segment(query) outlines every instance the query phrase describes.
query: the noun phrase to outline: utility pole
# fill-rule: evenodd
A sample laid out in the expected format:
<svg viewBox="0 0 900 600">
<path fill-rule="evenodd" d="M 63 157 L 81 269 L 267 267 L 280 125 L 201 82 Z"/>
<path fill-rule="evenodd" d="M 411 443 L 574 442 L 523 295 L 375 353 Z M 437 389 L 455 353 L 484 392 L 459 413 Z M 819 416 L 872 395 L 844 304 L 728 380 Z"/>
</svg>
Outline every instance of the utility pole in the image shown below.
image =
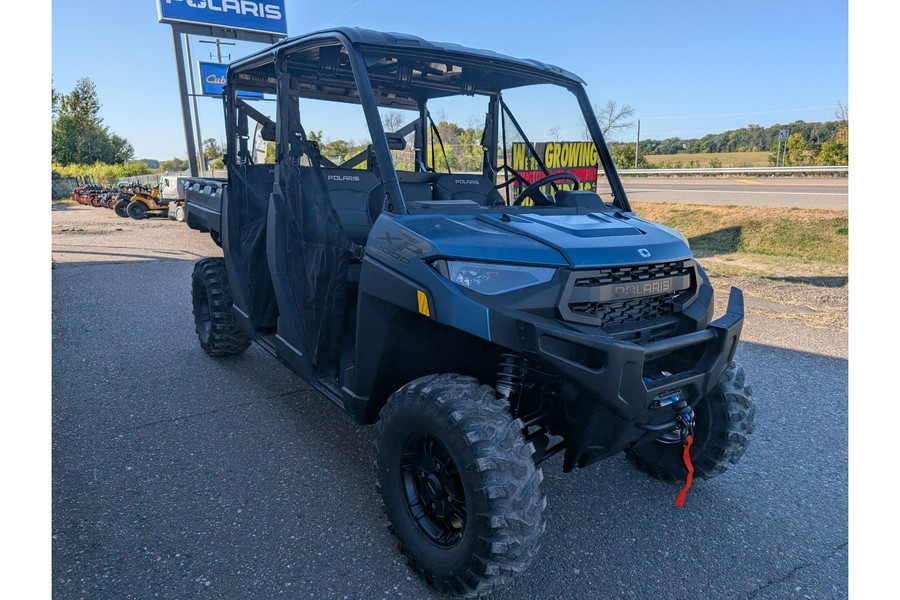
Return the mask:
<svg viewBox="0 0 900 600">
<path fill-rule="evenodd" d="M 222 52 L 221 45 L 228 45 L 233 46 L 237 44 L 229 42 L 223 42 L 218 38 L 214 41 L 204 40 L 200 40 L 200 43 L 212 44 L 216 44 L 216 53 L 215 57 L 220 65 L 222 63 Z M 227 57 L 230 62 L 231 55 L 228 54 Z M 210 56 L 211 60 L 214 56 L 211 52 Z"/>
<path fill-rule="evenodd" d="M 637 135 L 635 153 L 635 164 L 634 168 L 637 169 L 639 164 L 639 153 L 640 131 L 640 121 L 638 118 L 637 123 Z"/>
</svg>

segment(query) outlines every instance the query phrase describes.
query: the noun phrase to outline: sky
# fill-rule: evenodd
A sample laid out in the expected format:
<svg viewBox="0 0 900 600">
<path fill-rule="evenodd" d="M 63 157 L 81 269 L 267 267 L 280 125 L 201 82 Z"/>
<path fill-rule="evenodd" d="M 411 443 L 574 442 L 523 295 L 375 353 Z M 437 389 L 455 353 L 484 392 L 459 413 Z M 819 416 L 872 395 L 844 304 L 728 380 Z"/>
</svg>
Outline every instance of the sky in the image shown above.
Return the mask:
<svg viewBox="0 0 900 600">
<path fill-rule="evenodd" d="M 408 33 L 436 41 L 445 41 L 554 64 L 579 74 L 585 80 L 592 103 L 603 104 L 609 99 L 631 106 L 641 123 L 641 139 L 691 138 L 745 126 L 832 119 L 839 103 L 848 104 L 848 7 L 846 1 L 815 0 L 732 2 L 698 0 L 686 2 L 651 0 L 641 2 L 520 0 L 514 3 L 474 1 L 336 0 L 331 2 L 287 0 L 285 11 L 289 36 L 340 25 Z M 52 77 L 55 90 L 67 94 L 81 77 L 89 77 L 96 85 L 105 125 L 133 144 L 137 158 L 165 159 L 186 156 L 171 26 L 158 23 L 156 0 L 57 0 L 52 7 Z M 199 98 L 201 136 L 224 139 L 221 101 L 213 98 Z M 322 127 L 326 139 L 353 139 L 366 135 L 336 119 Z M 191 36 L 192 62 L 209 61 L 213 46 Z M 244 43 L 223 49 L 234 60 L 263 48 L 262 44 Z M 635 129 L 622 134 L 619 141 L 633 141 Z M 450 115 L 463 124 L 472 115 Z M 557 125 L 548 113 L 545 131 Z"/>
</svg>

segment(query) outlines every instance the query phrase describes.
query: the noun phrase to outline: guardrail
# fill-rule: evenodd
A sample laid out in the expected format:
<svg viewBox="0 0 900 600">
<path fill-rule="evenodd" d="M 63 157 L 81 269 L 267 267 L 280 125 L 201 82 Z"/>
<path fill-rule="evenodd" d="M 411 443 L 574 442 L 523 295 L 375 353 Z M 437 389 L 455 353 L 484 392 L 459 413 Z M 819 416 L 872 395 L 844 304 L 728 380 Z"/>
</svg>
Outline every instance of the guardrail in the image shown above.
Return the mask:
<svg viewBox="0 0 900 600">
<path fill-rule="evenodd" d="M 848 173 L 848 166 L 817 166 L 813 167 L 795 166 L 787 167 L 737 167 L 715 168 L 661 168 L 639 169 L 622 169 L 617 171 L 621 175 L 706 175 L 729 174 L 749 174 L 768 175 L 787 174 L 808 173 L 813 174 L 817 173 L 842 174 Z"/>
</svg>

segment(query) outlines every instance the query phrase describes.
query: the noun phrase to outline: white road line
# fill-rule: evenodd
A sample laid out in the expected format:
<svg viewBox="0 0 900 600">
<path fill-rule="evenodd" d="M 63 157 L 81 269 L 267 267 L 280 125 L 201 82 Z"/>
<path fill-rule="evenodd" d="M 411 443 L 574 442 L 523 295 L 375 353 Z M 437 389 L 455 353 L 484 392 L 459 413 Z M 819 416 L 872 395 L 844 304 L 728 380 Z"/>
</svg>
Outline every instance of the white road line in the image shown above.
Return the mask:
<svg viewBox="0 0 900 600">
<path fill-rule="evenodd" d="M 701 193 L 730 194 L 756 194 L 779 195 L 829 196 L 848 196 L 848 193 L 814 192 L 790 192 L 768 191 L 746 190 L 712 190 L 690 189 L 681 188 L 679 189 L 660 189 L 656 188 L 650 189 L 639 189 L 625 187 L 626 193 L 647 192 L 657 192 L 676 193 L 680 192 Z"/>
</svg>

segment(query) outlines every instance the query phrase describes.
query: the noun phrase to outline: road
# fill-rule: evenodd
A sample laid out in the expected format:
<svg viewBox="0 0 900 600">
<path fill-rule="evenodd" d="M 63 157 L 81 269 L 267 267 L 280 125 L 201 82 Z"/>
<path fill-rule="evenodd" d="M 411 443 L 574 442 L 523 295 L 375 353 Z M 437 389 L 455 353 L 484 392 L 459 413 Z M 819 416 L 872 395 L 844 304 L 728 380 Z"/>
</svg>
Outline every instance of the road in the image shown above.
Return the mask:
<svg viewBox="0 0 900 600">
<path fill-rule="evenodd" d="M 622 179 L 629 201 L 663 202 L 698 204 L 787 207 L 848 210 L 848 178 L 768 178 L 758 177 L 736 178 L 711 178 L 655 177 Z"/>
<path fill-rule="evenodd" d="M 196 248 L 174 258 L 107 235 L 108 245 L 123 248 L 118 262 L 95 262 L 101 250 L 86 252 L 87 262 L 61 263 L 53 270 L 52 571 L 53 598 L 437 598 L 407 567 L 387 530 L 372 472 L 373 428 L 358 426 L 258 347 L 231 359 L 210 359 L 198 348 L 190 310 L 189 280 Z M 757 412 L 754 439 L 741 462 L 724 476 L 694 484 L 683 509 L 672 506 L 681 485 L 648 479 L 619 456 L 571 474 L 562 474 L 559 456 L 544 465 L 548 525 L 541 552 L 534 564 L 512 586 L 492 596 L 497 600 L 624 598 L 731 599 L 846 598 L 848 594 L 847 465 L 847 333 L 751 313 L 738 354 L 754 390 Z M 208 249 L 208 238 L 169 221 L 154 227 Z"/>
</svg>

